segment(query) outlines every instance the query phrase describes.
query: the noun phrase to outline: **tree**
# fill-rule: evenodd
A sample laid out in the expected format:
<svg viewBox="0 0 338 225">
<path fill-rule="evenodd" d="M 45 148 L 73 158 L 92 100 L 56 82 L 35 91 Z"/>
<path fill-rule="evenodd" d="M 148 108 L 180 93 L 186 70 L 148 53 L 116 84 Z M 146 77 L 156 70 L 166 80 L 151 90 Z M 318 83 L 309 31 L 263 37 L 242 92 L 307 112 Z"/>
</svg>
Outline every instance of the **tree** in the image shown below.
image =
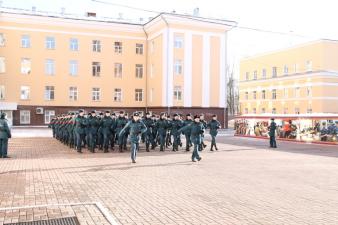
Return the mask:
<svg viewBox="0 0 338 225">
<path fill-rule="evenodd" d="M 236 115 L 239 111 L 239 93 L 236 80 L 234 77 L 234 65 L 230 66 L 227 67 L 228 78 L 227 87 L 227 99 L 228 111 L 230 115 Z"/>
</svg>

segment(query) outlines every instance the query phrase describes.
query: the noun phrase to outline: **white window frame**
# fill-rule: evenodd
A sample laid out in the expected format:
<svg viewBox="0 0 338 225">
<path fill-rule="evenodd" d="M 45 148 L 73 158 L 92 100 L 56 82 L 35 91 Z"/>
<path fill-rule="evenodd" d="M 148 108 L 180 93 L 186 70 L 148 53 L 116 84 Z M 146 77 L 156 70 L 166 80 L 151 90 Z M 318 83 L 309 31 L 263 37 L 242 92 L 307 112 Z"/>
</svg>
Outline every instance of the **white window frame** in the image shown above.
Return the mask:
<svg viewBox="0 0 338 225">
<path fill-rule="evenodd" d="M 266 69 L 262 69 L 262 78 L 265 79 L 266 79 Z"/>
<path fill-rule="evenodd" d="M 45 110 L 44 113 L 44 122 L 45 124 L 49 124 L 51 120 L 51 119 L 55 117 L 55 110 Z"/>
<path fill-rule="evenodd" d="M 22 35 L 21 38 L 21 47 L 24 48 L 30 48 L 31 46 L 30 40 L 30 36 L 28 35 Z"/>
<path fill-rule="evenodd" d="M 284 75 L 288 75 L 289 71 L 288 66 L 286 65 L 284 65 Z"/>
<path fill-rule="evenodd" d="M 255 114 L 257 113 L 257 109 L 255 108 L 254 107 L 252 111 L 254 115 Z"/>
<path fill-rule="evenodd" d="M 118 54 L 122 54 L 123 48 L 123 43 L 120 41 L 115 41 L 114 44 L 114 52 Z"/>
<path fill-rule="evenodd" d="M 299 107 L 295 107 L 295 114 L 300 114 L 300 108 Z"/>
<path fill-rule="evenodd" d="M 257 70 L 255 70 L 253 74 L 254 74 L 253 79 L 253 80 L 257 80 Z"/>
<path fill-rule="evenodd" d="M 288 88 L 284 88 L 283 91 L 283 96 L 284 98 L 288 98 Z"/>
<path fill-rule="evenodd" d="M 53 86 L 45 86 L 44 99 L 48 101 L 53 101 L 55 98 L 55 87 Z"/>
<path fill-rule="evenodd" d="M 312 61 L 311 60 L 307 60 L 305 64 L 306 64 L 306 72 L 311 72 L 312 70 Z"/>
<path fill-rule="evenodd" d="M 273 100 L 277 99 L 277 89 L 272 89 L 271 96 L 271 97 Z"/>
<path fill-rule="evenodd" d="M 69 89 L 69 100 L 72 101 L 77 101 L 78 99 L 78 88 L 75 86 L 70 86 Z"/>
<path fill-rule="evenodd" d="M 135 67 L 135 74 L 136 78 L 143 78 L 143 64 L 136 64 Z"/>
<path fill-rule="evenodd" d="M 114 63 L 114 77 L 117 78 L 121 78 L 123 73 L 123 64 L 121 63 Z"/>
<path fill-rule="evenodd" d="M 92 101 L 100 101 L 101 99 L 101 89 L 96 87 L 93 87 L 92 90 Z"/>
<path fill-rule="evenodd" d="M 249 75 L 250 77 L 249 72 L 246 72 L 245 75 L 245 80 L 248 81 L 249 79 Z"/>
<path fill-rule="evenodd" d="M 183 48 L 183 37 L 181 36 L 175 36 L 174 39 L 174 48 L 178 48 L 179 49 Z"/>
<path fill-rule="evenodd" d="M 20 110 L 20 124 L 30 124 L 30 110 Z"/>
<path fill-rule="evenodd" d="M 29 100 L 30 98 L 30 87 L 28 86 L 21 86 L 20 89 L 20 100 Z"/>
<path fill-rule="evenodd" d="M 257 99 L 257 91 L 253 91 L 253 99 Z"/>
<path fill-rule="evenodd" d="M 183 64 L 182 60 L 176 59 L 174 63 L 174 73 L 177 75 L 181 75 L 183 72 Z"/>
<path fill-rule="evenodd" d="M 0 100 L 4 100 L 5 98 L 5 86 L 4 85 L 0 85 Z"/>
<path fill-rule="evenodd" d="M 261 112 L 262 114 L 266 113 L 266 109 L 265 108 L 261 108 Z"/>
<path fill-rule="evenodd" d="M 249 98 L 249 92 L 247 90 L 245 93 L 245 100 L 248 100 Z"/>
<path fill-rule="evenodd" d="M 92 51 L 95 52 L 101 52 L 101 41 L 99 40 L 92 40 Z"/>
<path fill-rule="evenodd" d="M 136 54 L 139 55 L 143 55 L 143 44 L 139 43 L 136 43 Z"/>
<path fill-rule="evenodd" d="M 78 61 L 76 60 L 70 60 L 69 63 L 69 74 L 72 76 L 77 76 L 78 74 Z"/>
<path fill-rule="evenodd" d="M 78 46 L 79 48 L 78 43 L 78 39 L 74 38 L 71 38 L 69 41 L 69 45 L 70 43 L 69 47 L 71 51 L 78 51 L 79 50 Z"/>
<path fill-rule="evenodd" d="M 138 102 L 142 102 L 143 100 L 143 89 L 135 89 L 135 101 Z"/>
<path fill-rule="evenodd" d="M 21 74 L 29 75 L 31 72 L 31 59 L 29 58 L 21 58 Z"/>
<path fill-rule="evenodd" d="M 101 69 L 101 63 L 99 62 L 92 62 L 92 76 L 95 77 L 100 77 Z"/>
<path fill-rule="evenodd" d="M 52 59 L 46 59 L 45 62 L 45 74 L 47 75 L 51 75 L 51 76 L 55 75 L 55 61 Z"/>
<path fill-rule="evenodd" d="M 47 48 L 45 49 L 54 50 L 56 45 L 55 41 L 55 37 L 49 36 L 47 36 L 45 41 L 46 47 Z"/>
<path fill-rule="evenodd" d="M 277 113 L 277 109 L 276 108 L 272 108 L 272 114 L 276 114 Z"/>
<path fill-rule="evenodd" d="M 120 88 L 116 88 L 114 89 L 113 98 L 114 102 L 122 102 L 122 89 Z"/>
<path fill-rule="evenodd" d="M 278 76 L 277 73 L 277 67 L 275 66 L 273 67 L 272 68 L 272 78 L 276 78 Z"/>
<path fill-rule="evenodd" d="M 6 71 L 6 64 L 5 57 L 0 57 L 0 73 L 5 73 Z"/>
<path fill-rule="evenodd" d="M 182 92 L 182 87 L 180 86 L 176 86 L 175 85 L 174 90 L 173 96 L 175 101 L 180 101 L 182 100 L 183 90 Z"/>
<path fill-rule="evenodd" d="M 266 99 L 266 90 L 262 90 L 261 95 L 261 99 Z"/>
<path fill-rule="evenodd" d="M 300 91 L 301 93 L 300 87 L 295 87 L 295 98 L 300 98 Z"/>
</svg>

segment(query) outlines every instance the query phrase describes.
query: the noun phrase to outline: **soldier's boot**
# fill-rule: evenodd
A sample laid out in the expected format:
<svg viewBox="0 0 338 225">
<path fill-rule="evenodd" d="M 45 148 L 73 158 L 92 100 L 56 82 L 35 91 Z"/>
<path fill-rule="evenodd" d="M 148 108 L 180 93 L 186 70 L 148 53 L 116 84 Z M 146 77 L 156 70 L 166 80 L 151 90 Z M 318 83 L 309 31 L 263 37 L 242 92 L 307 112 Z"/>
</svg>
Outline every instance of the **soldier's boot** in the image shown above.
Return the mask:
<svg viewBox="0 0 338 225">
<path fill-rule="evenodd" d="M 211 151 L 215 151 L 213 149 L 214 145 L 215 144 L 211 144 L 210 152 Z"/>
<path fill-rule="evenodd" d="M 164 151 L 164 146 L 162 145 L 160 145 L 160 151 Z"/>
<path fill-rule="evenodd" d="M 119 145 L 119 152 L 123 152 L 122 145 Z"/>
<path fill-rule="evenodd" d="M 109 151 L 108 152 L 108 147 L 105 147 L 104 149 L 104 153 L 108 153 Z"/>
<path fill-rule="evenodd" d="M 218 150 L 217 146 L 216 145 L 215 143 L 214 145 L 216 150 Z"/>
<path fill-rule="evenodd" d="M 188 145 L 186 148 L 187 153 L 189 150 L 190 152 L 190 147 Z"/>
<path fill-rule="evenodd" d="M 149 152 L 149 145 L 151 144 L 147 143 L 146 144 L 146 151 Z"/>
</svg>

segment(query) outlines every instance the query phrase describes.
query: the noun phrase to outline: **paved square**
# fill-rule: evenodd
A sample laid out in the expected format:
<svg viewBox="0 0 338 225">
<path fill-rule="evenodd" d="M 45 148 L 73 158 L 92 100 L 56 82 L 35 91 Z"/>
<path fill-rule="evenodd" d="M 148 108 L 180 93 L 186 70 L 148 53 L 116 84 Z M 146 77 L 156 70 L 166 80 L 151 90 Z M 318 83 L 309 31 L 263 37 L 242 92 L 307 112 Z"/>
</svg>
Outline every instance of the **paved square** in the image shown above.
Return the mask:
<svg viewBox="0 0 338 225">
<path fill-rule="evenodd" d="M 157 151 L 148 153 L 141 149 L 137 159 L 137 164 L 131 164 L 129 153 L 89 153 L 79 154 L 51 138 L 15 138 L 10 141 L 9 150 L 12 159 L 0 159 L 0 208 L 5 208 L 41 205 L 48 205 L 49 208 L 0 211 L 0 224 L 36 219 L 80 215 L 80 224 L 108 224 L 99 212 L 91 206 L 69 206 L 59 207 L 55 205 L 88 202 L 97 202 L 102 204 L 117 223 L 122 224 L 338 224 L 338 146 L 309 145 L 288 143 L 280 143 L 280 148 L 272 151 L 265 147 L 266 141 L 228 137 L 220 137 L 219 152 L 202 152 L 203 161 L 196 163 L 190 162 L 190 154 L 182 151 L 175 153 L 169 151 L 162 153 Z"/>
</svg>

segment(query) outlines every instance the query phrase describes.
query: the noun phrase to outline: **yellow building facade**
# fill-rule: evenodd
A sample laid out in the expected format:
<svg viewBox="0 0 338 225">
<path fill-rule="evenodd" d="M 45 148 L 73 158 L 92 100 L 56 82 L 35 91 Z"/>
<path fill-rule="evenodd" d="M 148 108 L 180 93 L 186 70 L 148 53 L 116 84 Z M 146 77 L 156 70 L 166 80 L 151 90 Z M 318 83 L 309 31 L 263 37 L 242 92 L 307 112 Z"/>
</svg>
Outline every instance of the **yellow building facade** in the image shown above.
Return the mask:
<svg viewBox="0 0 338 225">
<path fill-rule="evenodd" d="M 13 11 L 2 11 L 0 15 L 0 110 L 6 112 L 10 121 L 15 125 L 46 125 L 54 115 L 82 109 L 89 110 L 109 110 L 113 111 L 124 110 L 128 112 L 141 111 L 180 113 L 204 113 L 208 116 L 217 113 L 222 121 L 226 104 L 226 77 L 225 68 L 227 60 L 227 33 L 235 23 L 231 21 L 218 20 L 186 15 L 163 13 L 144 24 L 119 21 L 102 21 L 97 17 L 79 18 L 71 18 L 60 15 L 55 16 L 33 13 L 24 13 Z"/>
<path fill-rule="evenodd" d="M 338 113 L 338 41 L 328 40 L 318 40 L 283 50 L 272 52 L 243 59 L 240 63 L 240 80 L 239 84 L 240 98 L 240 108 L 241 114 L 262 114 L 266 113 L 281 114 L 331 113 Z"/>
</svg>

